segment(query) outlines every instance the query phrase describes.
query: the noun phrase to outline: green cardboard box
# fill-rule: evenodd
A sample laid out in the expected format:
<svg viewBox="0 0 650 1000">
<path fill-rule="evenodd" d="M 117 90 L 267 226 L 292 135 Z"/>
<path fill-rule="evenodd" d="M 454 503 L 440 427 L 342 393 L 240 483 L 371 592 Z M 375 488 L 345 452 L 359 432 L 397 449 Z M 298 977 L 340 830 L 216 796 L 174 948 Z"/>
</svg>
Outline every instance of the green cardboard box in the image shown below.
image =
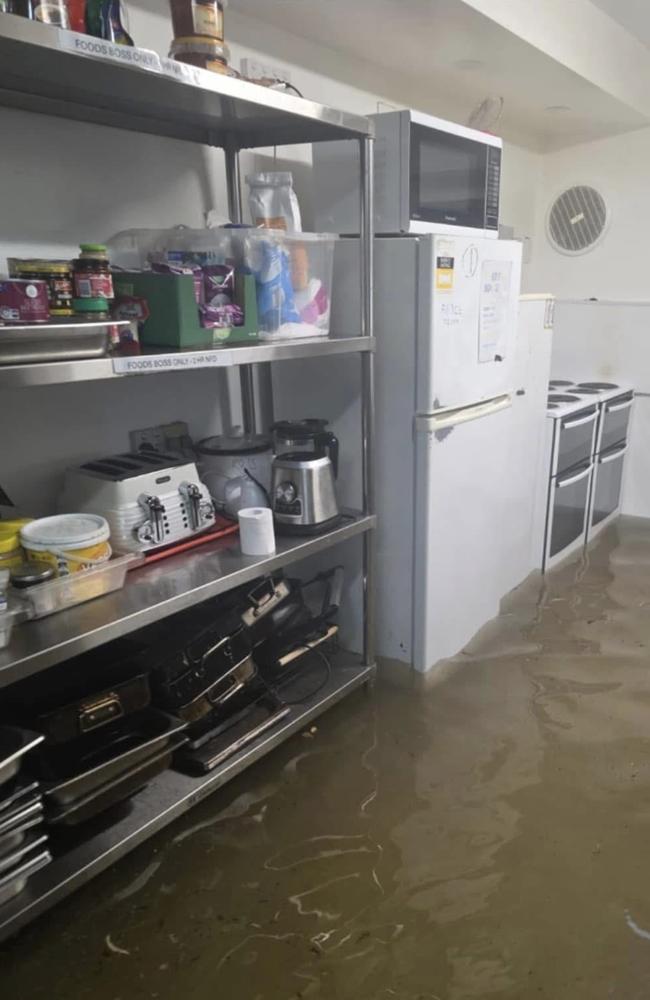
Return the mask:
<svg viewBox="0 0 650 1000">
<path fill-rule="evenodd" d="M 140 341 L 143 346 L 174 349 L 206 349 L 234 343 L 258 341 L 258 318 L 255 279 L 251 275 L 235 274 L 235 301 L 244 310 L 244 322 L 242 326 L 208 329 L 201 326 L 194 290 L 194 281 L 191 275 L 171 275 L 146 272 L 117 272 L 113 274 L 115 290 L 116 306 L 120 307 L 120 299 L 141 299 L 147 302 L 148 316 L 140 325 Z"/>
</svg>

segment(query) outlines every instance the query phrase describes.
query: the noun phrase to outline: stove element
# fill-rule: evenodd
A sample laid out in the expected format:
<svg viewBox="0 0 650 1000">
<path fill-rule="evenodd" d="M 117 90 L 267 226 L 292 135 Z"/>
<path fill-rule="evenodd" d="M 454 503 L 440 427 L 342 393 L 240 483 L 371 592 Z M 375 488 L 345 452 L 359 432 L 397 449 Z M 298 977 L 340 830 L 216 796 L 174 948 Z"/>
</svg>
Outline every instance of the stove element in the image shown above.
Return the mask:
<svg viewBox="0 0 650 1000">
<path fill-rule="evenodd" d="M 602 391 L 603 390 L 614 390 L 619 388 L 618 384 L 603 382 L 585 382 L 577 384 L 576 389 L 582 389 Z"/>
</svg>

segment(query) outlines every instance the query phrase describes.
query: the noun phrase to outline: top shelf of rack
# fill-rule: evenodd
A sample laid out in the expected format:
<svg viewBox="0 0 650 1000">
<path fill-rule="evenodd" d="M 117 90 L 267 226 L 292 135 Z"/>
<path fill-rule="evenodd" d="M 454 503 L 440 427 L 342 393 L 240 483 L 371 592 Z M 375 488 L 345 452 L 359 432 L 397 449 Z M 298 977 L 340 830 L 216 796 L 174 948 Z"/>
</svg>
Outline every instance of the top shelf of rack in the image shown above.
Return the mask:
<svg viewBox="0 0 650 1000">
<path fill-rule="evenodd" d="M 230 77 L 163 60 L 142 50 L 130 50 L 8 14 L 0 14 L 0 105 L 40 113 L 215 146 L 233 145 L 234 149 L 316 142 L 368 136 L 372 130 L 368 119 L 322 106 L 313 102 Z M 89 48 L 104 54 L 98 56 L 87 52 Z"/>
</svg>

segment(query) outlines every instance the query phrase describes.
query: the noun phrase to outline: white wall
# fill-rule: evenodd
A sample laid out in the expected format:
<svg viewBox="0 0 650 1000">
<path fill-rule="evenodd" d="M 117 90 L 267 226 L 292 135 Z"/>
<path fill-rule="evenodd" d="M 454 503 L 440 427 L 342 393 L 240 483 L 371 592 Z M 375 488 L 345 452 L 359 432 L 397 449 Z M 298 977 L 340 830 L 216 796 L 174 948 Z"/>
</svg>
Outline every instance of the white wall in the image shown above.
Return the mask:
<svg viewBox="0 0 650 1000">
<path fill-rule="evenodd" d="M 648 182 L 648 163 L 650 159 L 650 129 L 642 129 L 625 135 L 578 146 L 542 157 L 531 281 L 561 297 L 621 299 L 648 299 L 650 286 L 645 234 L 650 230 L 650 194 Z M 572 184 L 590 184 L 599 189 L 611 208 L 611 222 L 604 239 L 592 250 L 580 256 L 563 255 L 551 247 L 545 235 L 546 214 L 555 197 Z"/>
</svg>

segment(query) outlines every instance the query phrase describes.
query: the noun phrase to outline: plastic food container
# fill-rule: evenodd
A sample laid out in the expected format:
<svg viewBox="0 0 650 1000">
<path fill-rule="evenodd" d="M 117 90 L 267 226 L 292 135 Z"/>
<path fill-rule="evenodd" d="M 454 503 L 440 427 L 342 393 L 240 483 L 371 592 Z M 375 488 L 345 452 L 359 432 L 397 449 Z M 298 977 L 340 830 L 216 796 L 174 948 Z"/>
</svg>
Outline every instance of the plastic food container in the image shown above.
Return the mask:
<svg viewBox="0 0 650 1000">
<path fill-rule="evenodd" d="M 175 38 L 170 49 L 170 58 L 202 69 L 223 74 L 229 74 L 229 49 L 225 43 L 212 39 L 199 36 L 188 36 Z"/>
<path fill-rule="evenodd" d="M 262 340 L 281 340 L 329 336 L 334 248 L 337 237 L 332 234 L 290 233 L 268 229 L 252 229 L 245 232 L 245 264 L 255 276 L 260 329 L 259 335 Z"/>
<path fill-rule="evenodd" d="M 21 529 L 21 542 L 28 559 L 51 564 L 60 578 L 105 563 L 110 559 L 112 552 L 109 542 L 110 530 L 107 520 L 99 515 L 85 514 L 65 514 L 34 520 Z"/>
<path fill-rule="evenodd" d="M 59 612 L 120 589 L 124 586 L 127 572 L 143 561 L 139 554 L 130 554 L 107 561 L 102 565 L 43 583 L 32 587 L 21 593 L 21 600 L 29 618 L 40 618 Z M 2 627 L 2 616 L 0 616 L 0 635 Z"/>
<path fill-rule="evenodd" d="M 24 556 L 20 541 L 20 530 L 28 524 L 30 519 L 18 519 L 20 520 L 0 521 L 0 570 L 11 570 L 16 568 L 24 561 Z"/>
<path fill-rule="evenodd" d="M 14 627 L 19 621 L 23 620 L 27 617 L 26 612 L 24 607 L 14 607 L 9 607 L 9 610 L 0 613 L 0 650 L 9 645 Z"/>
</svg>

